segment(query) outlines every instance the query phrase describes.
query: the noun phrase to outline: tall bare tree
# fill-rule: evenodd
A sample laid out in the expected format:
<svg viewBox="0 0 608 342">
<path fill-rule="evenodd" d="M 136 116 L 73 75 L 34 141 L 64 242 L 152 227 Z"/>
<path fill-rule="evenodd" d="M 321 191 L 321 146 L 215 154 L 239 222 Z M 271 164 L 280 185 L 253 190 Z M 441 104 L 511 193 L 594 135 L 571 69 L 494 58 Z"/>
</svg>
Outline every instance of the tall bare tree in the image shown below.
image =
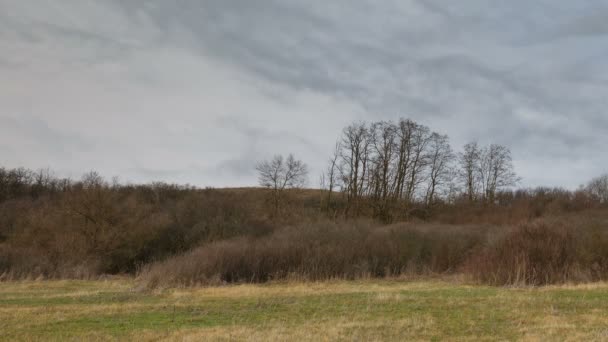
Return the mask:
<svg viewBox="0 0 608 342">
<path fill-rule="evenodd" d="M 478 168 L 481 152 L 477 142 L 472 142 L 465 145 L 462 152 L 458 156 L 458 162 L 460 167 L 459 172 L 459 176 L 464 186 L 465 192 L 469 202 L 473 202 L 476 196 L 478 181 Z"/>
<path fill-rule="evenodd" d="M 373 157 L 372 158 L 372 180 L 373 184 L 372 189 L 372 196 L 381 202 L 384 207 L 389 197 L 391 189 L 391 176 L 392 168 L 395 157 L 396 126 L 390 122 L 378 122 L 371 125 L 371 141 Z"/>
<path fill-rule="evenodd" d="M 360 198 L 364 189 L 368 163 L 370 140 L 367 124 L 363 123 L 354 123 L 344 129 L 341 142 L 341 163 L 340 168 L 344 185 L 347 195 L 347 202 L 346 215 L 352 210 L 356 216 L 358 213 L 358 207 Z"/>
<path fill-rule="evenodd" d="M 376 217 L 391 220 L 395 215 L 408 217 L 410 211 L 422 204 L 431 205 L 440 195 L 452 201 L 457 199 L 461 188 L 471 202 L 480 199 L 494 200 L 498 191 L 514 184 L 518 181 L 508 148 L 500 145 L 492 145 L 483 149 L 475 142 L 465 145 L 463 152 L 456 155 L 451 149 L 448 137 L 431 131 L 428 127 L 407 119 L 401 119 L 396 123 L 389 121 L 380 121 L 369 124 L 361 122 L 352 124 L 344 129 L 335 153 L 322 179 L 323 187 L 328 189 L 328 204 L 331 200 L 334 185 L 339 186 L 346 197 L 345 215 L 353 214 L 358 215 L 361 203 L 369 204 L 366 208 L 371 209 Z M 458 187 L 457 180 L 464 186 Z"/>
<path fill-rule="evenodd" d="M 454 159 L 454 154 L 449 143 L 449 139 L 447 135 L 441 135 L 433 132 L 430 138 L 428 164 L 429 164 L 428 177 L 428 185 L 426 195 L 426 201 L 427 205 L 432 205 L 434 202 L 438 188 L 448 184 L 451 180 L 453 176 L 452 167 L 452 163 Z"/>
<path fill-rule="evenodd" d="M 308 169 L 307 165 L 290 154 L 287 158 L 277 155 L 270 160 L 260 162 L 255 166 L 258 172 L 259 182 L 260 185 L 271 190 L 273 207 L 276 215 L 278 214 L 281 208 L 285 190 L 302 187 L 306 184 L 308 175 Z"/>
<path fill-rule="evenodd" d="M 411 164 L 409 168 L 406 197 L 405 196 L 406 203 L 413 202 L 415 194 L 418 187 L 424 178 L 423 173 L 428 164 L 428 159 L 427 148 L 431 138 L 430 128 L 422 125 L 416 124 L 413 131 L 411 151 Z"/>
<path fill-rule="evenodd" d="M 407 176 L 409 172 L 413 153 L 412 148 L 412 141 L 417 125 L 416 123 L 408 119 L 401 119 L 397 126 L 397 158 L 394 177 L 394 190 L 393 195 L 396 200 L 402 199 L 406 183 Z"/>
<path fill-rule="evenodd" d="M 589 194 L 597 199 L 601 203 L 608 203 L 608 174 L 604 174 L 591 180 L 586 186 L 586 190 Z"/>
<path fill-rule="evenodd" d="M 331 207 L 332 195 L 339 181 L 339 160 L 340 156 L 341 146 L 340 142 L 336 142 L 336 144 L 333 153 L 328 162 L 327 168 L 325 172 L 322 176 L 322 188 L 327 189 L 326 208 L 329 213 Z"/>
<path fill-rule="evenodd" d="M 494 144 L 480 150 L 478 170 L 481 186 L 483 193 L 484 199 L 490 203 L 494 202 L 497 190 L 507 187 L 514 186 L 518 183 L 519 179 L 515 172 L 510 151 L 506 146 Z"/>
</svg>

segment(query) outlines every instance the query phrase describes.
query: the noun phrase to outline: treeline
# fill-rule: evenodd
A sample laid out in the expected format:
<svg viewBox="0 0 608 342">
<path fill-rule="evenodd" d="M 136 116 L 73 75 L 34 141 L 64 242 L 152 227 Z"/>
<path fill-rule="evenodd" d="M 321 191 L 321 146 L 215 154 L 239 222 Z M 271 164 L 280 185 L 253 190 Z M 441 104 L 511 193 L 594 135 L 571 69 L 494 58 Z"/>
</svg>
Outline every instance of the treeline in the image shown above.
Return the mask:
<svg viewBox="0 0 608 342">
<path fill-rule="evenodd" d="M 263 281 L 293 277 L 313 279 L 396 276 L 401 274 L 456 273 L 468 274 L 482 282 L 496 284 L 523 282 L 538 284 L 572 280 L 603 280 L 608 273 L 608 256 L 602 252 L 608 244 L 604 214 L 608 199 L 608 176 L 597 177 L 575 192 L 556 188 L 513 189 L 517 182 L 509 149 L 499 145 L 480 146 L 474 143 L 467 144 L 459 153 L 452 150 L 448 138 L 410 120 L 396 122 L 356 123 L 344 129 L 322 180 L 324 190 L 303 189 L 308 173 L 306 165 L 292 156 L 276 157 L 255 166 L 263 189 L 207 189 L 163 183 L 123 184 L 116 180 L 108 181 L 93 171 L 76 180 L 57 177 L 50 170 L 0 169 L 0 279 L 49 278 L 92 278 L 107 274 L 136 274 L 146 286 L 225 282 Z M 381 223 L 408 221 L 406 225 L 386 226 Z"/>
<path fill-rule="evenodd" d="M 284 210 L 275 216 L 272 190 L 250 189 L 204 189 L 160 183 L 132 185 L 106 181 L 96 173 L 88 173 L 80 181 L 53 177 L 51 172 L 0 168 L 0 191 L 3 195 L 0 201 L 0 279 L 47 278 L 89 278 L 107 274 L 137 274 L 143 267 L 151 277 L 152 265 L 179 256 L 192 250 L 204 251 L 206 261 L 187 258 L 190 269 L 205 277 L 217 277 L 223 281 L 243 281 L 248 272 L 254 272 L 256 281 L 279 278 L 289 273 L 307 270 L 299 276 L 320 279 L 323 275 L 353 277 L 369 273 L 373 276 L 392 275 L 401 272 L 461 272 L 452 265 L 463 263 L 466 255 L 486 244 L 485 238 L 491 236 L 493 242 L 509 227 L 540 219 L 576 215 L 580 212 L 587 216 L 594 208 L 603 213 L 605 187 L 601 177 L 589 183 L 588 187 L 575 192 L 544 188 L 497 192 L 495 204 L 470 203 L 465 199 L 451 203 L 438 204 L 430 216 L 412 216 L 414 226 L 424 230 L 432 222 L 459 225 L 445 226 L 428 234 L 405 231 L 396 244 L 393 233 L 363 215 L 367 212 L 362 210 L 358 220 L 339 216 L 327 219 L 325 204 L 327 192 L 307 190 L 284 190 L 281 196 Z M 569 230 L 575 237 L 586 243 L 599 243 L 605 239 L 600 223 Z M 451 261 L 437 261 L 451 248 L 458 248 L 458 257 Z M 455 230 L 473 238 L 463 246 L 452 237 Z M 336 202 L 346 206 L 346 195 L 334 194 Z M 236 271 L 231 268 L 237 260 L 246 268 Z M 218 263 L 203 272 L 200 267 L 213 261 Z M 314 267 L 327 269 L 323 273 L 311 274 Z M 481 234 L 478 227 L 496 227 Z M 248 267 L 263 267 L 269 267 L 265 273 Z M 377 263 L 372 269 L 362 268 L 368 262 Z M 281 265 L 292 261 L 296 263 L 283 270 Z M 185 283 L 202 280 L 186 277 Z M 390 272 L 379 271 L 385 266 L 392 268 Z M 333 232 L 330 236 L 322 232 L 325 228 Z M 395 254 L 387 254 L 384 248 L 390 248 Z M 224 271 L 214 275 L 215 270 L 224 267 Z M 283 261 L 277 262 L 266 259 L 271 257 Z M 351 250 L 358 250 L 358 254 L 347 254 Z"/>
<path fill-rule="evenodd" d="M 36 198 L 43 195 L 51 195 L 63 192 L 67 190 L 72 185 L 72 181 L 68 179 L 61 179 L 54 176 L 51 171 L 47 169 L 43 169 L 36 171 L 29 170 L 24 168 L 8 169 L 0 167 L 0 202 L 22 197 L 27 196 L 27 197 Z"/>
<path fill-rule="evenodd" d="M 332 201 L 335 191 L 345 196 L 346 202 L 342 209 L 345 216 L 371 215 L 375 218 L 390 222 L 396 219 L 406 219 L 413 208 L 428 208 L 440 203 L 454 203 L 463 199 L 473 202 L 495 203 L 499 191 L 515 186 L 520 181 L 515 173 L 510 150 L 505 146 L 494 144 L 483 147 L 474 142 L 465 145 L 462 152 L 456 153 L 451 146 L 448 136 L 433 131 L 428 127 L 407 119 L 402 119 L 397 122 L 383 121 L 368 123 L 355 123 L 345 128 L 336 145 L 326 171 L 321 178 L 322 188 L 327 189 L 326 209 L 336 211 L 336 206 Z"/>
</svg>

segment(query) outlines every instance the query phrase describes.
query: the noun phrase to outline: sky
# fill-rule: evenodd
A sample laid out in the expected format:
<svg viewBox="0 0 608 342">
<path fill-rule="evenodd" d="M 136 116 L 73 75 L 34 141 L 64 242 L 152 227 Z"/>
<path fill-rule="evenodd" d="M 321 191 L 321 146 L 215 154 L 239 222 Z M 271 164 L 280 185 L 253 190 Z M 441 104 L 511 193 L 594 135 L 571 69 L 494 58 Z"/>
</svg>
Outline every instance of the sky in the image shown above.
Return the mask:
<svg viewBox="0 0 608 342">
<path fill-rule="evenodd" d="M 353 122 L 409 118 L 449 136 L 456 151 L 468 141 L 503 144 L 511 148 L 516 169 L 524 186 L 558 186 L 574 188 L 608 169 L 608 1 L 532 0 L 489 1 L 485 0 L 174 0 L 0 0 L 0 167 L 52 168 L 58 175 L 76 178 L 91 169 L 126 182 L 164 181 L 205 186 L 250 186 L 256 184 L 255 162 L 275 155 L 293 153 L 311 167 L 311 186 L 315 186 L 342 128 Z"/>
</svg>

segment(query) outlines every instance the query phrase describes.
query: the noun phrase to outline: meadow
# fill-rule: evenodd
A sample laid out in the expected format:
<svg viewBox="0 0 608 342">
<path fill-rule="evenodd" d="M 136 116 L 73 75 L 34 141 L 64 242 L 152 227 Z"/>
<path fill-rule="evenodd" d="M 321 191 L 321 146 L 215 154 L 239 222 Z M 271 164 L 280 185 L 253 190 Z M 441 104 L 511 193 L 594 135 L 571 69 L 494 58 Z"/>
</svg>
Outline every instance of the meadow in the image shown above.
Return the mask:
<svg viewBox="0 0 608 342">
<path fill-rule="evenodd" d="M 0 339 L 6 341 L 51 340 L 59 341 L 80 340 L 96 341 L 117 340 L 155 341 L 162 340 L 185 341 L 300 341 L 305 340 L 316 341 L 431 340 L 514 340 L 545 341 L 549 340 L 600 341 L 608 339 L 608 283 L 511 288 L 468 285 L 457 279 L 401 279 L 307 282 L 283 282 L 191 288 L 175 288 L 151 291 L 141 290 L 132 277 L 94 281 L 28 281 L 0 283 Z"/>
</svg>

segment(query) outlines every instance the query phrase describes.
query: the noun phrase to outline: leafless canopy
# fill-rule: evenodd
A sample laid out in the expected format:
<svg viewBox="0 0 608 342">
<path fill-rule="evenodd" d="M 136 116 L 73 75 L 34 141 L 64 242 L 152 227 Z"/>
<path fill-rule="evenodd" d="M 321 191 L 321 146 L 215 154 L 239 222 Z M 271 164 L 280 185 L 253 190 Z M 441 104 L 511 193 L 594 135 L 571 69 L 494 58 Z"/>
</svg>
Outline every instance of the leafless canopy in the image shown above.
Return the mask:
<svg viewBox="0 0 608 342">
<path fill-rule="evenodd" d="M 498 191 L 516 185 L 519 179 L 515 173 L 510 150 L 505 146 L 493 144 L 483 148 L 474 142 L 466 145 L 461 153 L 454 154 L 447 135 L 434 132 L 428 127 L 408 119 L 402 119 L 397 122 L 383 121 L 369 123 L 363 122 L 355 122 L 344 129 L 324 175 L 321 177 L 323 186 L 328 192 L 326 208 L 331 207 L 332 191 L 340 188 L 345 200 L 344 214 L 348 216 L 359 216 L 365 202 L 367 208 L 372 207 L 375 216 L 390 221 L 396 213 L 401 216 L 417 204 L 423 203 L 427 208 L 433 206 L 439 202 L 458 198 L 458 184 L 461 184 L 462 195 L 470 201 L 480 201 L 493 202 Z"/>
<path fill-rule="evenodd" d="M 595 178 L 590 181 L 586 187 L 587 192 L 603 203 L 608 203 L 608 173 L 603 175 Z"/>
<path fill-rule="evenodd" d="M 267 160 L 260 162 L 256 165 L 260 186 L 267 188 L 272 190 L 272 200 L 275 211 L 275 213 L 279 211 L 284 195 L 284 190 L 289 189 L 300 188 L 306 185 L 308 178 L 308 169 L 307 165 L 290 154 L 286 159 L 280 155 L 274 156 L 271 160 Z"/>
<path fill-rule="evenodd" d="M 424 199 L 432 202 L 438 191 L 448 183 L 446 176 L 450 174 L 452 153 L 447 136 L 432 132 L 429 128 L 408 119 L 402 119 L 397 122 L 385 121 L 374 122 L 370 124 L 362 122 L 353 123 L 344 129 L 335 152 L 330 160 L 325 177 L 331 185 L 330 194 L 335 186 L 341 189 L 346 198 L 345 214 L 355 216 L 359 214 L 362 201 L 373 204 L 375 216 L 386 219 L 399 203 L 405 209 L 417 199 Z"/>
<path fill-rule="evenodd" d="M 304 186 L 307 182 L 308 170 L 307 165 L 300 160 L 296 160 L 291 153 L 287 158 L 279 155 L 274 156 L 272 159 L 260 162 L 255 166 L 259 174 L 259 184 L 263 187 L 280 190 L 291 188 L 299 188 Z"/>
</svg>

